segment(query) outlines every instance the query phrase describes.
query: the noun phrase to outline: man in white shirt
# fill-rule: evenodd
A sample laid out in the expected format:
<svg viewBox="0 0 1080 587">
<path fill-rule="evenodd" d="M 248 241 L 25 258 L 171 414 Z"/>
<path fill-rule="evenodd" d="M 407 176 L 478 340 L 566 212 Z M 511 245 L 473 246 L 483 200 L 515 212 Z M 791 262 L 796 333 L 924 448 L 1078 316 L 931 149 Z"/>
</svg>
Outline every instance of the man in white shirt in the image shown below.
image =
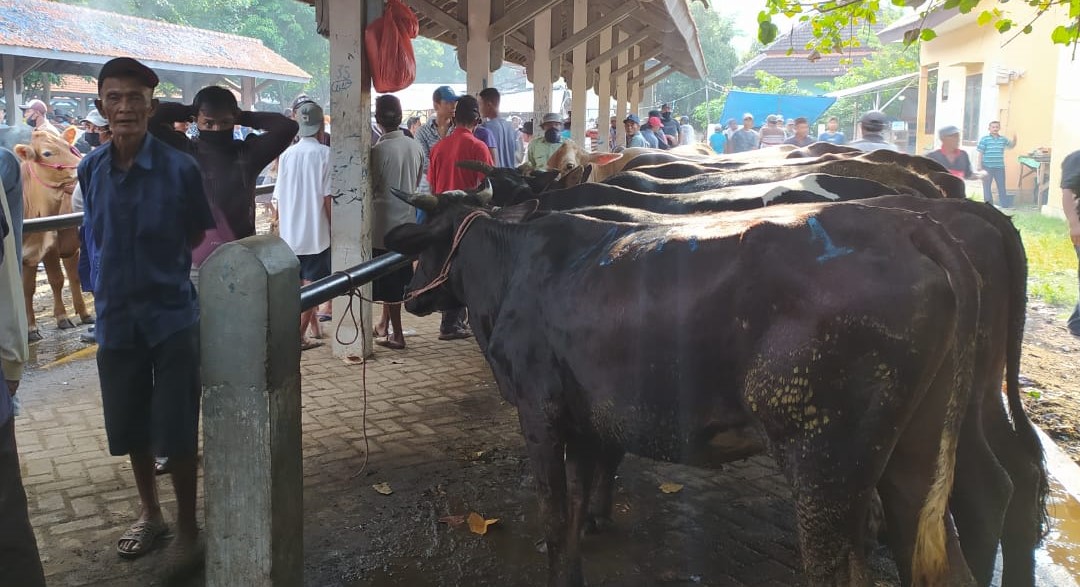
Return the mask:
<svg viewBox="0 0 1080 587">
<path fill-rule="evenodd" d="M 301 104 L 295 114 L 298 123 L 300 140 L 283 152 L 279 159 L 278 176 L 274 191 L 280 236 L 300 259 L 300 279 L 304 285 L 331 275 L 330 245 L 331 190 L 330 171 L 330 148 L 320 143 L 324 120 L 323 109 L 313 102 Z M 301 349 L 306 350 L 322 344 L 305 337 L 309 329 L 315 338 L 321 338 L 318 321 L 313 308 L 301 314 Z"/>
</svg>

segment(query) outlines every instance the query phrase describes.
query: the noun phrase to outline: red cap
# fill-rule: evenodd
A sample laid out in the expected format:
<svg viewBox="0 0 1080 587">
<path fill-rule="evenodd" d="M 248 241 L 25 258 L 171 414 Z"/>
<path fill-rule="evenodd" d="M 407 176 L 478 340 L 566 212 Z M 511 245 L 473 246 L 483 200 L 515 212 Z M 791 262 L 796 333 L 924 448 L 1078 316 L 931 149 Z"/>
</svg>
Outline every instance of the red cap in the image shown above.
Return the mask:
<svg viewBox="0 0 1080 587">
<path fill-rule="evenodd" d="M 659 117 L 653 116 L 648 119 L 649 125 L 658 128 L 663 126 L 661 119 Z"/>
</svg>

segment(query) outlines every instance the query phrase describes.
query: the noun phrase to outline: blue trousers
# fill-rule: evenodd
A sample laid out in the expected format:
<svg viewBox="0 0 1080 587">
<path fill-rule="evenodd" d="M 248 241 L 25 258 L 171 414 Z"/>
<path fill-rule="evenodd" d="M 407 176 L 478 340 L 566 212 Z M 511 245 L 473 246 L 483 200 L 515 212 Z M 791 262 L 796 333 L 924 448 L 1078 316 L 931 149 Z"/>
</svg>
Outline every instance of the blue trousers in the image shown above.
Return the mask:
<svg viewBox="0 0 1080 587">
<path fill-rule="evenodd" d="M 997 184 L 999 199 L 999 205 L 1007 207 L 1012 207 L 1012 199 L 1008 196 L 1005 181 L 1005 168 L 989 168 L 983 167 L 987 175 L 983 179 L 983 196 L 986 203 L 994 203 L 992 195 L 992 182 Z"/>
</svg>

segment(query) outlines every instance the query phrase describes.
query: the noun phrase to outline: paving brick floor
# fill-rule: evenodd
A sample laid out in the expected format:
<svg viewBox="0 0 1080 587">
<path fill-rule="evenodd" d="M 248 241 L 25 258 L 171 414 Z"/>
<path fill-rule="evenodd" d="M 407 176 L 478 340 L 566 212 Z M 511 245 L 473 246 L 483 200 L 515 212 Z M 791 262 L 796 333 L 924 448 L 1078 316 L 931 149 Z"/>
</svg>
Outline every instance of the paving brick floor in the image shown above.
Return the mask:
<svg viewBox="0 0 1080 587">
<path fill-rule="evenodd" d="M 514 409 L 501 400 L 474 341 L 436 341 L 437 318 L 406 317 L 406 329 L 416 330 L 404 352 L 381 349 L 367 367 L 367 429 L 363 429 L 362 367 L 335 360 L 325 346 L 302 354 L 303 389 L 305 586 L 545 585 L 546 560 L 535 544 L 541 533 L 532 485 Z M 793 508 L 784 481 L 767 459 L 750 459 L 716 472 L 629 458 L 619 471 L 615 529 L 585 541 L 585 566 L 589 585 L 796 585 L 798 560 L 792 529 Z M 128 461 L 107 454 L 95 364 L 91 358 L 31 372 L 22 385 L 23 411 L 15 423 L 31 511 L 49 585 L 158 585 L 167 554 L 165 548 L 133 562 L 115 555 L 115 540 L 133 517 L 138 502 Z M 474 535 L 454 521 L 472 511 L 499 520 L 485 536 Z M 172 516 L 172 488 L 163 482 L 161 493 L 167 519 Z M 682 491 L 666 495 L 658 489 L 665 482 L 682 484 Z M 888 584 L 888 560 L 878 558 L 883 584 Z M 388 483 L 394 492 L 384 496 L 372 488 L 377 483 Z M 360 471 L 366 446 L 369 452 L 366 469 Z"/>
</svg>

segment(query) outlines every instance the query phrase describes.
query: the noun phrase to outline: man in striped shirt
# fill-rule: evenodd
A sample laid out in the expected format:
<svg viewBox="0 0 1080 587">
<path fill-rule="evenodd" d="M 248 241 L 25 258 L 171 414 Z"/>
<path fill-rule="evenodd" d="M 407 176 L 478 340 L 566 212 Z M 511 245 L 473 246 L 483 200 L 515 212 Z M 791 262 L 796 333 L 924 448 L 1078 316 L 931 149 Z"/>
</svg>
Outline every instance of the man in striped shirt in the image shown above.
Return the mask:
<svg viewBox="0 0 1080 587">
<path fill-rule="evenodd" d="M 1001 135 L 1000 130 L 1001 126 L 999 121 L 992 121 L 989 125 L 989 134 L 981 138 L 977 146 L 979 154 L 979 168 L 986 171 L 983 181 L 983 194 L 985 202 L 993 204 L 991 181 L 997 183 L 1000 206 L 1011 207 L 1013 201 L 1007 194 L 1005 182 L 1005 150 L 1014 147 L 1016 143 L 1016 137 L 1015 132 L 1011 140 Z"/>
</svg>

